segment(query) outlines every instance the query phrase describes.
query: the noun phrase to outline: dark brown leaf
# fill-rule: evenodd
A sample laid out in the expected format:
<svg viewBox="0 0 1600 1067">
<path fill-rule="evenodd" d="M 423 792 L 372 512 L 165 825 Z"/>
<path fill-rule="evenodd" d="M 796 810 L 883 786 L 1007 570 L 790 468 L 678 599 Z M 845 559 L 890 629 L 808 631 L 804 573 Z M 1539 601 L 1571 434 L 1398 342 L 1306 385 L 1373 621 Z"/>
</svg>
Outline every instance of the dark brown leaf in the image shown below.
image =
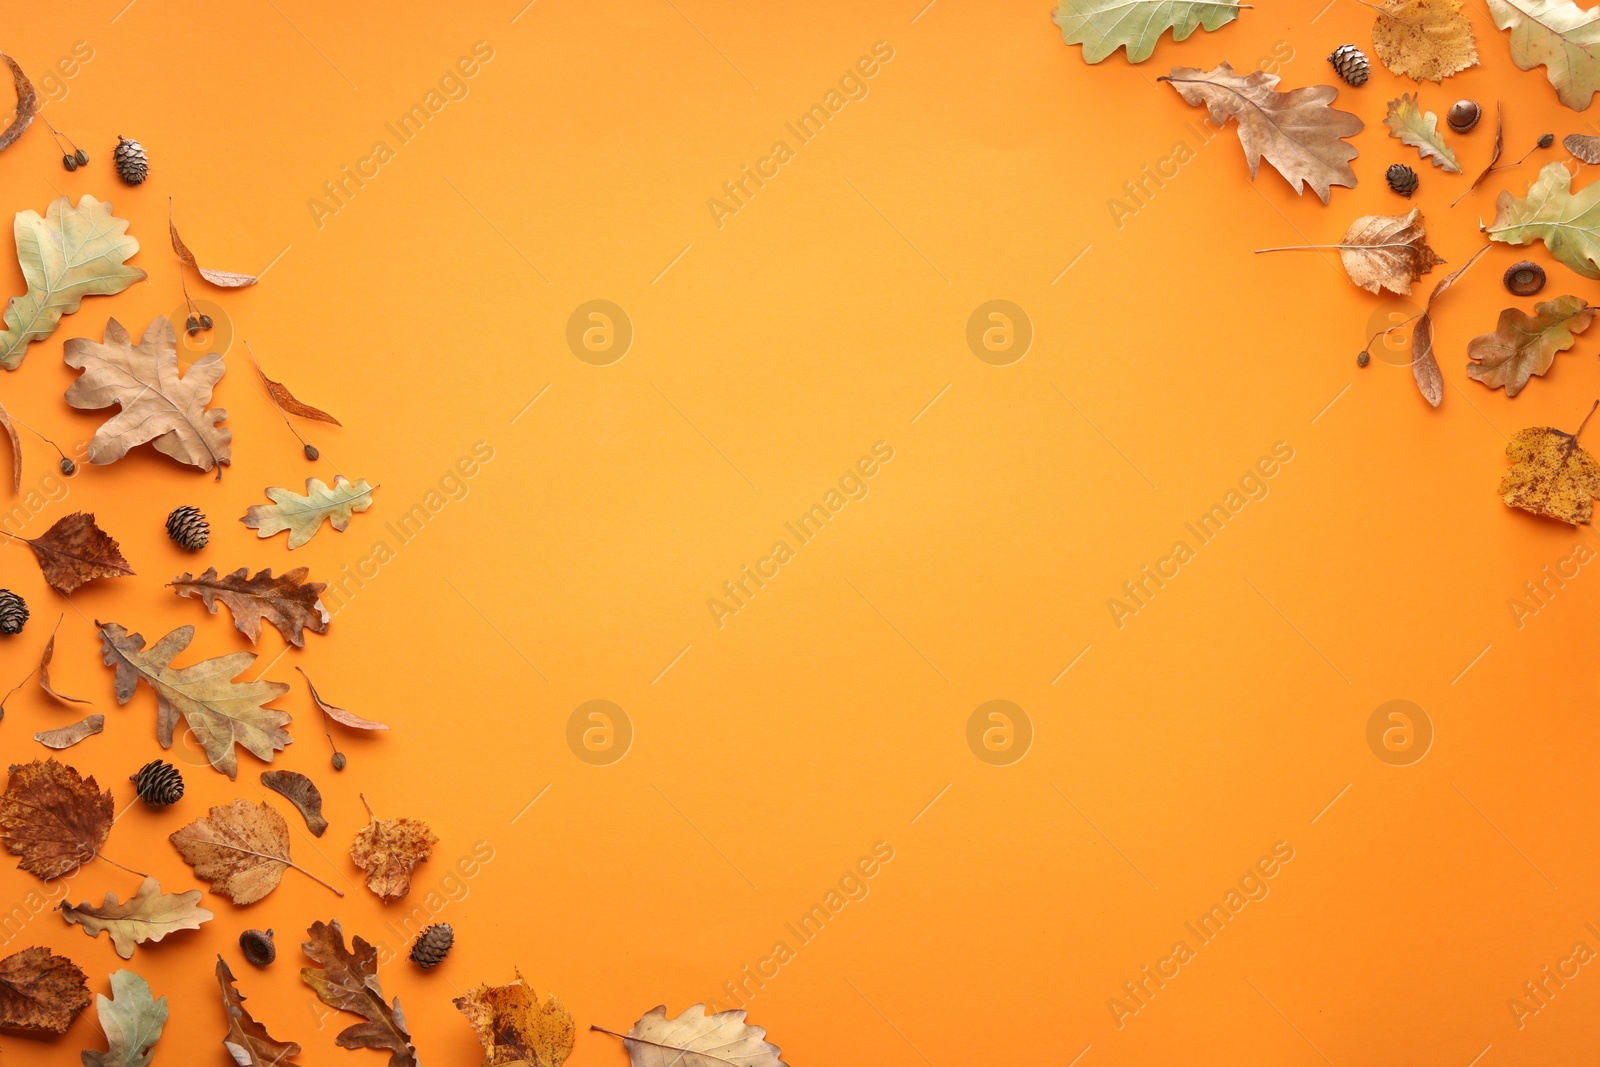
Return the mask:
<svg viewBox="0 0 1600 1067">
<path fill-rule="evenodd" d="M 228 1031 L 224 1038 L 224 1046 L 239 1067 L 295 1067 L 292 1059 L 302 1051 L 296 1042 L 281 1042 L 271 1037 L 263 1025 L 254 1019 L 243 1005 L 245 998 L 234 985 L 235 977 L 219 954 L 216 973 L 228 1021 Z"/>
<path fill-rule="evenodd" d="M 248 577 L 248 567 L 242 567 L 221 577 L 215 567 L 196 577 L 186 572 L 169 583 L 179 597 L 198 597 L 212 613 L 216 613 L 218 600 L 229 607 L 236 628 L 255 644 L 259 639 L 262 621 L 270 623 L 295 647 L 304 647 L 304 629 L 317 633 L 327 633 L 330 617 L 319 598 L 326 584 L 306 580 L 310 569 L 301 566 L 274 578 L 271 568 L 262 569 L 253 577 Z"/>
<path fill-rule="evenodd" d="M 78 1014 L 88 1007 L 92 999 L 84 973 L 67 958 L 54 955 L 45 947 L 29 947 L 0 960 L 0 1027 L 24 1031 L 64 1034 Z"/>
<path fill-rule="evenodd" d="M 77 588 L 96 578 L 130 576 L 134 573 L 115 539 L 97 526 L 91 513 L 77 512 L 60 519 L 38 539 L 19 538 L 32 546 L 48 585 L 64 595 L 69 595 Z"/>
<path fill-rule="evenodd" d="M 318 966 L 302 968 L 301 977 L 327 1005 L 362 1016 L 367 1021 L 349 1026 L 336 1037 L 336 1043 L 345 1048 L 371 1048 L 390 1052 L 388 1067 L 417 1067 L 417 1058 L 398 999 L 391 1005 L 386 1001 L 377 977 L 377 949 L 358 936 L 352 939 L 353 952 L 346 949 L 340 923 L 336 920 L 330 924 L 319 921 L 310 926 L 303 950 Z"/>
<path fill-rule="evenodd" d="M 114 816 L 114 802 L 110 791 L 100 792 L 94 777 L 83 778 L 76 769 L 52 759 L 12 767 L 5 794 L 0 795 L 0 833 L 9 851 L 22 857 L 17 866 L 47 881 L 75 872 L 79 867 L 97 857 L 110 832 Z"/>
<path fill-rule="evenodd" d="M 302 815 L 314 836 L 321 837 L 329 825 L 322 814 L 322 798 L 319 790 L 310 778 L 297 772 L 282 770 L 261 772 L 260 779 L 263 785 L 288 799 Z"/>
</svg>

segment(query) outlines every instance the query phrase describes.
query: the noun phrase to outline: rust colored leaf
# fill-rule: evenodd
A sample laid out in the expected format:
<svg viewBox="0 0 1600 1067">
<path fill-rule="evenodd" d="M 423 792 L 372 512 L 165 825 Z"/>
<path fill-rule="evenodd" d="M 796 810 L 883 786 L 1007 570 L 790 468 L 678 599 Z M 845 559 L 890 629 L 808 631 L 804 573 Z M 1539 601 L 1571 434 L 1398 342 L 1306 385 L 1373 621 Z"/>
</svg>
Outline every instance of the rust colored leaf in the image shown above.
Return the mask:
<svg viewBox="0 0 1600 1067">
<path fill-rule="evenodd" d="M 388 1067 L 417 1067 L 417 1057 L 398 998 L 387 1004 L 377 976 L 377 949 L 357 935 L 352 940 L 353 952 L 346 949 L 340 923 L 336 920 L 330 923 L 316 922 L 308 930 L 308 939 L 302 946 L 305 953 L 319 966 L 302 968 L 301 978 L 328 1006 L 362 1016 L 367 1021 L 351 1025 L 336 1036 L 336 1043 L 345 1049 L 368 1048 L 390 1052 Z"/>
<path fill-rule="evenodd" d="M 0 1027 L 23 1031 L 56 1034 L 64 1034 L 80 1012 L 87 1008 L 92 999 L 84 973 L 67 958 L 54 955 L 45 947 L 29 947 L 0 960 Z"/>
<path fill-rule="evenodd" d="M 262 772 L 260 779 L 263 785 L 288 799 L 301 814 L 314 836 L 321 837 L 328 827 L 327 821 L 322 814 L 322 798 L 319 790 L 309 777 L 294 771 L 276 770 Z"/>
<path fill-rule="evenodd" d="M 1468 345 L 1469 364 L 1466 371 L 1470 377 L 1491 388 L 1504 387 L 1507 397 L 1517 396 L 1533 375 L 1544 375 L 1553 364 L 1557 354 L 1576 343 L 1576 335 L 1589 328 L 1598 310 L 1579 297 L 1563 296 L 1536 304 L 1534 316 L 1512 307 L 1501 311 L 1495 332 L 1475 337 Z"/>
<path fill-rule="evenodd" d="M 172 203 L 169 197 L 169 230 L 173 249 L 182 263 L 196 270 L 202 278 L 214 285 L 227 288 L 245 287 L 256 284 L 259 280 L 256 276 L 240 273 L 207 269 L 200 266 L 195 257 L 180 237 L 172 217 Z"/>
<path fill-rule="evenodd" d="M 32 547 L 47 583 L 59 593 L 70 595 L 75 589 L 97 578 L 131 576 L 135 573 L 123 555 L 116 540 L 97 526 L 92 513 L 76 512 L 59 520 L 37 539 L 20 538 Z"/>
<path fill-rule="evenodd" d="M 268 391 L 270 397 L 282 411 L 305 418 L 342 426 L 338 419 L 326 412 L 300 401 L 282 384 L 267 377 L 252 352 L 252 359 L 259 377 Z"/>
<path fill-rule="evenodd" d="M 0 795 L 0 824 L 7 849 L 22 857 L 17 866 L 47 881 L 73 873 L 84 864 L 97 857 L 109 834 L 114 816 L 114 803 L 110 790 L 101 793 L 94 777 L 83 778 L 76 769 L 52 759 L 13 766 L 4 795 Z"/>
<path fill-rule="evenodd" d="M 0 52 L 0 57 L 9 68 L 13 78 L 17 100 L 14 118 L 4 130 L 0 130 L 0 150 L 7 148 L 23 134 L 37 115 L 38 107 L 38 97 L 35 88 L 15 60 Z"/>
<path fill-rule="evenodd" d="M 464 1014 L 485 1050 L 481 1067 L 559 1067 L 570 1055 L 575 1039 L 573 1018 L 553 994 L 543 1001 L 518 972 L 514 982 L 501 986 L 483 985 L 452 1002 Z"/>
<path fill-rule="evenodd" d="M 0 404 L 0 426 L 10 441 L 13 461 L 13 470 L 14 492 L 20 494 L 22 479 L 22 456 L 20 439 L 9 414 Z"/>
<path fill-rule="evenodd" d="M 216 973 L 228 1022 L 228 1030 L 222 1042 L 238 1067 L 295 1067 L 292 1058 L 300 1054 L 301 1048 L 296 1042 L 281 1042 L 271 1037 L 263 1025 L 252 1017 L 243 1004 L 246 997 L 236 989 L 234 975 L 219 954 Z"/>
<path fill-rule="evenodd" d="M 380 821 L 369 809 L 370 823 L 356 835 L 351 847 L 351 861 L 367 872 L 366 885 L 386 904 L 401 899 L 409 892 L 411 874 L 415 867 L 427 859 L 438 839 L 423 821 L 406 818 Z"/>
<path fill-rule="evenodd" d="M 259 639 L 262 621 L 271 623 L 292 646 L 304 647 L 304 630 L 326 634 L 331 617 L 319 599 L 326 583 L 307 581 L 309 567 L 299 567 L 274 578 L 271 568 L 262 569 L 253 577 L 248 577 L 248 567 L 242 567 L 221 577 L 215 567 L 196 577 L 186 572 L 169 583 L 179 597 L 198 597 L 212 614 L 216 614 L 218 600 L 229 607 L 236 628 L 255 644 Z"/>
<path fill-rule="evenodd" d="M 1552 427 L 1531 427 L 1520 431 L 1512 437 L 1505 451 L 1514 464 L 1504 474 L 1498 489 L 1507 505 L 1575 525 L 1588 525 L 1592 518 L 1592 499 L 1600 494 L 1600 465 L 1578 442 L 1577 438 L 1600 403 L 1596 402 L 1576 432 L 1569 434 Z"/>
<path fill-rule="evenodd" d="M 42 653 L 38 673 L 40 686 L 47 694 L 56 699 L 67 703 L 88 704 L 92 702 L 86 699 L 68 696 L 60 693 L 54 688 L 49 676 L 49 667 L 53 657 L 55 631 L 54 629 Z M 61 621 L 59 617 L 56 625 L 58 629 Z"/>
<path fill-rule="evenodd" d="M 104 727 L 104 715 L 95 713 L 67 726 L 35 733 L 33 739 L 49 748 L 59 750 L 68 748 L 93 735 L 101 733 Z"/>
<path fill-rule="evenodd" d="M 322 712 L 335 722 L 350 728 L 364 730 L 388 730 L 390 727 L 382 723 L 366 719 L 343 708 L 331 704 L 322 699 L 305 671 L 297 666 L 296 670 L 300 672 L 305 679 L 313 701 Z"/>
</svg>

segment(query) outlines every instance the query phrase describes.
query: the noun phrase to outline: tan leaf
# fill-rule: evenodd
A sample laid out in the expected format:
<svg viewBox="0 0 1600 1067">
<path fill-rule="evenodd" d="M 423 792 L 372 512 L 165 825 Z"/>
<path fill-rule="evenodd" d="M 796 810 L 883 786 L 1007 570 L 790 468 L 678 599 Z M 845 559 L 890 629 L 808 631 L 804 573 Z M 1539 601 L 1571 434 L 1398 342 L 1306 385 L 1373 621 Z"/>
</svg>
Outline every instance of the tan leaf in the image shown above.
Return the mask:
<svg viewBox="0 0 1600 1067">
<path fill-rule="evenodd" d="M 1543 166 L 1522 199 L 1504 189 L 1497 198 L 1495 222 L 1484 230 L 1492 241 L 1524 246 L 1538 240 L 1543 241 L 1552 256 L 1581 275 L 1600 280 L 1600 182 L 1591 182 L 1575 194 L 1571 189 L 1572 175 L 1562 162 L 1552 162 Z"/>
<path fill-rule="evenodd" d="M 117 404 L 122 410 L 99 428 L 89 443 L 88 458 L 94 464 L 109 464 L 123 457 L 134 446 L 153 441 L 155 449 L 179 461 L 206 471 L 231 463 L 231 430 L 218 425 L 228 417 L 225 408 L 207 408 L 215 386 L 226 370 L 221 354 L 206 353 L 181 373 L 177 358 L 176 335 L 168 318 L 158 317 L 152 321 L 136 346 L 125 328 L 113 317 L 105 327 L 103 344 L 77 337 L 65 343 L 65 364 L 84 373 L 66 390 L 65 399 L 74 408 L 93 410 Z"/>
<path fill-rule="evenodd" d="M 198 597 L 214 615 L 219 601 L 228 605 L 235 627 L 255 644 L 258 640 L 263 620 L 273 625 L 288 642 L 297 647 L 304 647 L 304 629 L 317 633 L 327 633 L 330 616 L 320 600 L 320 594 L 325 588 L 325 583 L 308 581 L 309 567 L 299 567 L 274 578 L 271 568 L 261 570 L 253 577 L 248 577 L 248 567 L 241 568 L 225 576 L 220 576 L 215 568 L 210 568 L 197 577 L 186 572 L 169 583 L 179 597 Z"/>
<path fill-rule="evenodd" d="M 161 941 L 167 934 L 183 930 L 195 930 L 214 917 L 212 912 L 198 905 L 203 893 L 197 889 L 175 894 L 163 893 L 155 877 L 146 877 L 135 894 L 126 901 L 118 903 L 115 893 L 108 891 L 102 905 L 96 907 L 86 902 L 73 906 L 64 901 L 57 907 L 67 922 L 81 925 L 88 936 L 95 937 L 106 932 L 118 955 L 124 959 L 131 958 L 136 944 Z"/>
<path fill-rule="evenodd" d="M 209 814 L 172 833 L 169 838 L 200 880 L 211 882 L 211 891 L 242 905 L 252 903 L 267 895 L 278 885 L 286 868 L 294 868 L 342 897 L 343 893 L 291 861 L 288 828 L 283 816 L 264 802 L 256 806 L 237 798 L 228 806 L 211 807 Z"/>
<path fill-rule="evenodd" d="M 1466 263 L 1436 284 L 1412 333 L 1412 371 L 1420 392 L 1431 406 L 1437 408 L 1443 400 L 1443 377 L 1433 352 L 1433 344 L 1431 312 L 1435 303 L 1490 247 L 1485 245 L 1472 255 Z"/>
<path fill-rule="evenodd" d="M 1596 310 L 1579 297 L 1563 296 L 1554 300 L 1537 303 L 1532 317 L 1516 308 L 1503 309 L 1495 332 L 1476 337 L 1468 344 L 1468 376 L 1491 388 L 1504 387 L 1508 397 L 1516 396 L 1534 375 L 1544 375 L 1552 365 L 1557 354 L 1575 344 L 1575 335 L 1583 332 L 1594 320 Z"/>
<path fill-rule="evenodd" d="M 1373 26 L 1372 37 L 1376 54 L 1387 69 L 1394 75 L 1436 82 L 1477 64 L 1478 58 L 1470 21 L 1461 12 L 1462 0 L 1389 0 L 1377 9 L 1378 17 Z"/>
<path fill-rule="evenodd" d="M 1436 113 L 1422 111 L 1414 94 L 1406 94 L 1389 102 L 1384 125 L 1390 129 L 1391 135 L 1406 145 L 1417 148 L 1422 160 L 1432 158 L 1434 165 L 1448 172 L 1459 173 L 1460 167 L 1452 150 L 1445 145 L 1437 126 L 1438 119 Z"/>
<path fill-rule="evenodd" d="M 1443 261 L 1426 242 L 1426 232 L 1419 209 L 1413 209 L 1405 215 L 1372 215 L 1359 217 L 1350 225 L 1341 244 L 1286 246 L 1256 250 L 1258 253 L 1288 250 L 1337 249 L 1346 272 L 1354 284 L 1375 294 L 1386 288 L 1398 294 L 1408 295 L 1415 280 Z"/>
<path fill-rule="evenodd" d="M 216 973 L 228 1022 L 228 1031 L 224 1038 L 224 1046 L 238 1067 L 295 1067 L 292 1058 L 300 1054 L 302 1048 L 295 1042 L 281 1042 L 271 1037 L 263 1025 L 252 1017 L 243 1004 L 245 998 L 234 985 L 235 977 L 219 954 Z"/>
<path fill-rule="evenodd" d="M 1522 71 L 1545 65 L 1547 77 L 1562 104 L 1574 110 L 1583 111 L 1589 107 L 1595 92 L 1600 91 L 1600 12 L 1581 8 L 1570 0 L 1487 0 L 1497 28 L 1510 31 L 1509 41 L 1512 60 Z"/>
<path fill-rule="evenodd" d="M 390 1052 L 388 1067 L 417 1067 L 417 1057 L 398 998 L 394 999 L 392 1007 L 386 1001 L 377 977 L 377 950 L 358 935 L 352 939 L 353 952 L 346 949 L 340 924 L 336 920 L 331 923 L 316 922 L 308 930 L 308 939 L 302 946 L 305 953 L 319 966 L 302 968 L 301 978 L 328 1006 L 360 1015 L 368 1021 L 351 1025 L 336 1036 L 336 1043 L 344 1049 L 367 1048 Z"/>
<path fill-rule="evenodd" d="M 97 1016 L 110 1048 L 107 1052 L 85 1051 L 80 1054 L 83 1067 L 148 1067 L 152 1059 L 152 1048 L 160 1037 L 168 1017 L 168 1005 L 165 997 L 153 998 L 150 988 L 143 978 L 131 971 L 122 968 L 109 977 L 114 998 L 96 997 Z"/>
<path fill-rule="evenodd" d="M 573 1018 L 553 994 L 543 1001 L 518 972 L 514 982 L 501 986 L 483 985 L 454 1000 L 454 1005 L 464 1014 L 485 1050 L 482 1067 L 559 1067 L 571 1053 L 575 1038 Z"/>
<path fill-rule="evenodd" d="M 282 384 L 267 377 L 251 351 L 251 356 L 259 377 L 268 391 L 270 397 L 281 410 L 304 418 L 338 425 L 342 425 L 339 420 L 328 413 L 299 400 Z"/>
<path fill-rule="evenodd" d="M 104 727 L 104 715 L 95 713 L 67 726 L 35 733 L 33 739 L 49 748 L 57 750 L 68 748 L 93 735 L 101 733 Z"/>
<path fill-rule="evenodd" d="M 325 715 L 344 726 L 364 730 L 389 730 L 388 726 L 382 723 L 366 719 L 343 708 L 331 704 L 322 699 L 305 671 L 297 665 L 296 670 L 300 672 L 305 679 L 313 701 Z"/>
<path fill-rule="evenodd" d="M 61 518 L 37 539 L 20 538 L 32 547 L 47 583 L 58 592 L 68 595 L 82 585 L 97 578 L 130 576 L 135 573 L 124 557 L 116 540 L 98 527 L 91 513 L 78 512 Z"/>
<path fill-rule="evenodd" d="M 114 815 L 114 800 L 109 790 L 102 793 L 93 777 L 84 778 L 73 768 L 51 759 L 13 766 L 4 795 L 0 795 L 0 824 L 7 849 L 22 857 L 17 866 L 47 881 L 76 872 L 79 867 L 100 855 L 99 851 L 109 835 Z"/>
<path fill-rule="evenodd" d="M 0 404 L 0 425 L 10 442 L 13 461 L 13 470 L 14 492 L 20 494 L 22 479 L 22 456 L 20 440 L 9 413 Z"/>
<path fill-rule="evenodd" d="M 264 491 L 274 505 L 251 505 L 240 522 L 258 532 L 258 537 L 264 538 L 289 530 L 288 549 L 294 549 L 308 542 L 318 531 L 325 517 L 336 532 L 346 529 L 354 513 L 363 512 L 370 507 L 373 488 L 364 478 L 352 483 L 340 474 L 331 488 L 318 478 L 307 478 L 306 483 L 307 493 L 302 495 L 283 488 L 269 488 Z"/>
<path fill-rule="evenodd" d="M 1452 207 L 1463 197 L 1477 188 L 1494 169 L 1500 158 L 1503 151 L 1503 118 L 1501 102 L 1496 101 L 1496 117 L 1495 132 L 1490 157 L 1484 168 L 1474 180 L 1469 188 L 1452 202 Z"/>
<path fill-rule="evenodd" d="M 1365 125 L 1357 116 L 1330 107 L 1339 91 L 1331 86 L 1304 87 L 1287 92 L 1277 92 L 1278 76 L 1259 70 L 1243 76 L 1234 72 L 1229 63 L 1224 62 L 1210 72 L 1180 66 L 1156 80 L 1169 82 L 1188 104 L 1207 107 L 1212 123 L 1221 127 L 1230 116 L 1238 122 L 1238 132 L 1253 180 L 1264 156 L 1299 194 L 1308 183 L 1326 205 L 1332 185 L 1355 187 L 1357 177 L 1348 162 L 1359 153 L 1342 139 L 1356 135 Z"/>
<path fill-rule="evenodd" d="M 402 898 L 409 892 L 411 874 L 415 867 L 427 859 L 438 839 L 423 821 L 406 818 L 380 821 L 368 807 L 370 822 L 355 837 L 350 852 L 352 861 L 367 873 L 366 884 L 386 905 Z"/>
<path fill-rule="evenodd" d="M 594 1025 L 590 1028 L 622 1037 L 633 1067 L 786 1067 L 780 1059 L 781 1049 L 765 1041 L 765 1030 L 746 1023 L 744 1010 L 729 1010 L 707 1015 L 702 1004 L 695 1004 L 675 1018 L 668 1018 L 664 1004 L 646 1013 L 624 1036 Z"/>
<path fill-rule="evenodd" d="M 129 633 L 117 623 L 97 623 L 102 641 L 103 662 L 114 669 L 114 693 L 119 704 L 127 704 L 142 679 L 155 691 L 158 703 L 158 742 L 170 749 L 178 716 L 182 716 L 201 743 L 212 766 L 234 779 L 237 774 L 235 743 L 266 762 L 291 742 L 283 726 L 292 721 L 288 713 L 263 706 L 289 689 L 285 683 L 262 680 L 239 683 L 232 681 L 256 660 L 256 654 L 242 651 L 173 669 L 170 661 L 192 641 L 193 626 L 175 628 L 146 652 L 142 635 Z"/>
<path fill-rule="evenodd" d="M 259 279 L 255 276 L 233 272 L 213 270 L 201 267 L 193 254 L 182 240 L 176 228 L 172 215 L 172 202 L 169 196 L 169 229 L 172 245 L 181 263 L 194 269 L 207 281 L 220 287 L 231 288 L 255 285 Z"/>
<path fill-rule="evenodd" d="M 8 55 L 0 53 L 0 57 L 9 68 L 13 78 L 17 100 L 14 117 L 4 130 L 0 132 L 0 150 L 7 148 L 23 134 L 37 115 L 38 107 L 38 97 L 35 88 L 15 60 Z"/>
<path fill-rule="evenodd" d="M 63 702 L 79 704 L 90 704 L 90 700 L 63 695 L 54 688 L 49 675 L 49 667 L 53 658 L 55 628 L 52 632 L 43 651 L 38 670 L 40 688 L 50 696 Z M 56 625 L 58 629 L 61 620 L 59 617 Z"/>
<path fill-rule="evenodd" d="M 1591 164 L 1600 163 L 1600 137 L 1588 135 L 1572 134 L 1563 138 L 1563 145 L 1570 154 L 1584 163 Z"/>
<path fill-rule="evenodd" d="M 263 785 L 288 799 L 302 815 L 314 836 L 321 837 L 329 824 L 322 814 L 322 798 L 319 790 L 310 778 L 298 772 L 283 770 L 261 772 L 260 779 Z"/>
<path fill-rule="evenodd" d="M 45 947 L 29 947 L 0 960 L 0 1027 L 22 1031 L 64 1034 L 75 1019 L 92 1001 L 84 973 L 67 958 L 54 955 Z"/>
<path fill-rule="evenodd" d="M 1521 430 L 1511 438 L 1505 453 L 1514 463 L 1504 474 L 1498 490 L 1508 505 L 1574 525 L 1590 524 L 1592 516 L 1592 498 L 1600 495 L 1600 465 L 1578 442 L 1577 438 L 1600 403 L 1598 400 L 1575 433 L 1569 434 L 1552 427 L 1533 427 Z"/>
</svg>

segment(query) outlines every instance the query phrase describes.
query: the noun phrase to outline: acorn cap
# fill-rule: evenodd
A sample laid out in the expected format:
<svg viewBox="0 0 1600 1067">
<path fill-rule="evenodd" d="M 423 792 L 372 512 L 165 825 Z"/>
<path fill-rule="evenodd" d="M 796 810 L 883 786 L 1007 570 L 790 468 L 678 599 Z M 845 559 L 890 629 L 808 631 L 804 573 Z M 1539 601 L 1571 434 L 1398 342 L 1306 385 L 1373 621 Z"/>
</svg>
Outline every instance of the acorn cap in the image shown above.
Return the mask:
<svg viewBox="0 0 1600 1067">
<path fill-rule="evenodd" d="M 245 930 L 240 936 L 239 941 L 242 953 L 249 962 L 258 966 L 267 966 L 275 960 L 276 953 L 272 928 L 265 931 L 254 929 Z"/>
<path fill-rule="evenodd" d="M 1503 274 L 1503 284 L 1508 291 L 1519 296 L 1530 296 L 1541 291 L 1546 283 L 1546 273 L 1540 265 L 1532 261 L 1524 260 L 1512 264 Z"/>
</svg>

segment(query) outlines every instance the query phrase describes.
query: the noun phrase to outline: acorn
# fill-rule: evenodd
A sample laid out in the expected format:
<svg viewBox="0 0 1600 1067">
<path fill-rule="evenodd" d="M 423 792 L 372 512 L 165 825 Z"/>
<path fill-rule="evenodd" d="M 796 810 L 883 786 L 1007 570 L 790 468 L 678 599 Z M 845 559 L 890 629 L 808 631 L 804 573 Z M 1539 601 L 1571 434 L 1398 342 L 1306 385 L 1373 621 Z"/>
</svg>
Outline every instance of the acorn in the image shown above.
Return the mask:
<svg viewBox="0 0 1600 1067">
<path fill-rule="evenodd" d="M 434 924 L 422 930 L 414 942 L 409 958 L 423 969 L 428 969 L 443 961 L 453 945 L 453 930 L 449 924 Z"/>
<path fill-rule="evenodd" d="M 1503 284 L 1508 291 L 1519 296 L 1531 296 L 1541 291 L 1546 283 L 1546 274 L 1542 267 L 1531 261 L 1523 260 L 1512 264 L 1503 274 Z"/>
<path fill-rule="evenodd" d="M 1395 192 L 1404 197 L 1409 198 L 1413 195 L 1418 187 L 1418 178 L 1415 171 L 1407 165 L 1397 163 L 1392 165 L 1386 170 L 1385 178 L 1390 188 Z"/>
<path fill-rule="evenodd" d="M 257 966 L 262 967 L 269 965 L 275 960 L 276 952 L 273 937 L 273 929 L 264 930 L 248 929 L 240 934 L 239 942 L 242 953 L 248 961 Z"/>
<path fill-rule="evenodd" d="M 1369 77 L 1369 60 L 1361 50 L 1350 44 L 1340 46 L 1327 57 L 1338 75 L 1352 87 L 1359 87 L 1365 84 Z"/>
<path fill-rule="evenodd" d="M 181 799 L 184 791 L 184 784 L 180 772 L 171 764 L 161 760 L 154 760 L 141 767 L 139 771 L 129 777 L 135 784 L 137 796 L 151 807 L 165 807 Z"/>
<path fill-rule="evenodd" d="M 1462 99 L 1453 104 L 1447 114 L 1447 121 L 1452 130 L 1458 133 L 1466 133 L 1473 129 L 1481 119 L 1481 107 L 1477 102 L 1469 99 Z"/>
</svg>

